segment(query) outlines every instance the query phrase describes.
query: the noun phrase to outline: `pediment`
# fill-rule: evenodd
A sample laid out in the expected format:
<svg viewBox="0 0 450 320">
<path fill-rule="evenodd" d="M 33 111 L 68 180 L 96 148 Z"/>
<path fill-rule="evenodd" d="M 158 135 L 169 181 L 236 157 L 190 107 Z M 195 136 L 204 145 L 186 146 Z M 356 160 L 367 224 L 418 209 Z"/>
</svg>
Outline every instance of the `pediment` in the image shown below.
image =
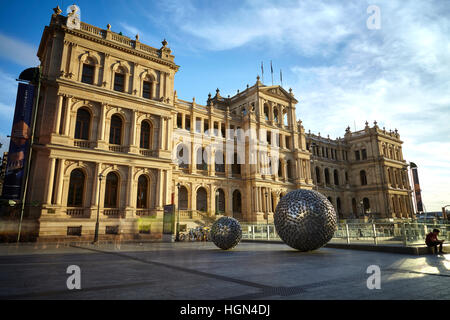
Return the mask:
<svg viewBox="0 0 450 320">
<path fill-rule="evenodd" d="M 280 86 L 276 85 L 278 86 L 273 86 L 260 88 L 261 92 L 263 92 L 263 93 L 277 98 L 280 99 L 288 101 L 293 101 L 293 103 L 297 103 L 298 101 L 289 93 Z"/>
</svg>

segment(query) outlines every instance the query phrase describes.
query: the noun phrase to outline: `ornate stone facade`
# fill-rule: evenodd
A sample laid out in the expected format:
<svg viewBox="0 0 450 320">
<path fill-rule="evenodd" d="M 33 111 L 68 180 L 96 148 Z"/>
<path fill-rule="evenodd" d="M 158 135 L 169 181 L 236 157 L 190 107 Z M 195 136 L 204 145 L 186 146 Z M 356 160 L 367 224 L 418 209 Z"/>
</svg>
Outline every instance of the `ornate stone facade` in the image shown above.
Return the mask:
<svg viewBox="0 0 450 320">
<path fill-rule="evenodd" d="M 349 177 L 335 186 L 318 182 L 319 190 L 327 195 L 341 198 L 341 218 L 352 214 L 350 201 L 369 197 L 372 211 L 381 217 L 412 212 L 387 208 L 387 201 L 403 199 L 410 209 L 409 185 L 388 181 L 388 174 L 402 174 L 406 164 L 401 157 L 401 142 L 397 134 L 384 133 L 375 126 L 360 133 L 347 133 L 344 139 L 332 141 L 306 134 L 301 122 L 296 120 L 295 106 L 297 102 L 291 90 L 287 91 L 279 86 L 265 86 L 258 78 L 255 84 L 231 97 L 222 98 L 218 89 L 214 98 L 210 95 L 205 105 L 178 99 L 174 86 L 174 78 L 178 68 L 166 41 L 157 49 L 126 37 L 107 29 L 101 29 L 81 22 L 79 30 L 67 28 L 65 17 L 56 11 L 44 31 L 38 52 L 42 67 L 43 78 L 30 180 L 30 188 L 27 201 L 42 204 L 33 208 L 40 221 L 39 238 L 64 237 L 71 234 L 93 235 L 97 212 L 100 212 L 100 234 L 117 233 L 131 237 L 138 235 L 139 218 L 147 216 L 155 218 L 149 234 L 160 237 L 163 206 L 172 203 L 178 204 L 182 221 L 189 223 L 211 221 L 222 215 L 232 216 L 242 221 L 257 223 L 273 220 L 273 213 L 280 197 L 289 191 L 300 188 L 314 189 L 314 168 L 337 168 L 342 180 L 346 171 Z M 236 155 L 226 150 L 220 154 L 217 148 L 209 146 L 240 144 L 233 132 L 239 129 L 256 132 L 258 143 L 264 150 L 250 165 L 252 143 L 243 143 L 243 164 L 236 164 Z M 325 158 L 320 154 L 311 156 L 310 147 L 313 140 L 319 145 L 333 146 L 339 152 L 336 159 Z M 173 157 L 188 143 L 189 163 L 178 163 Z M 355 149 L 365 146 L 368 158 L 357 162 L 352 158 Z M 367 172 L 368 186 L 358 186 L 359 172 L 363 167 Z M 264 170 L 267 158 L 276 154 L 275 171 Z M 382 153 L 384 144 L 395 145 L 395 159 Z M 222 166 L 211 159 L 226 159 Z M 348 154 L 345 159 L 338 159 L 345 150 Z M 391 173 L 385 171 L 389 165 Z"/>
<path fill-rule="evenodd" d="M 387 131 L 378 127 L 376 120 L 371 128 L 367 122 L 363 130 L 352 132 L 347 128 L 344 137 L 333 140 L 309 133 L 306 135 L 307 147 L 311 152 L 311 169 L 316 189 L 323 194 L 333 203 L 340 218 L 412 218 L 414 210 L 411 195 L 411 189 L 407 162 L 403 159 L 402 142 L 397 131 Z"/>
</svg>

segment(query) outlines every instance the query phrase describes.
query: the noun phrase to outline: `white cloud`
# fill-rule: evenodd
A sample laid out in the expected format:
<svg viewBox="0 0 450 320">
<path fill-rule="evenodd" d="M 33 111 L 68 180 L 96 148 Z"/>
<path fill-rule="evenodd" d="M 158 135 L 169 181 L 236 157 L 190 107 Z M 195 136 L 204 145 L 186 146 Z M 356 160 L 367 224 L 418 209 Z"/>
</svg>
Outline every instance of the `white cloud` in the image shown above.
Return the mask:
<svg viewBox="0 0 450 320">
<path fill-rule="evenodd" d="M 435 211 L 450 200 L 448 184 L 450 177 L 450 154 L 443 150 L 449 150 L 450 124 L 450 40 L 447 36 L 450 32 L 449 16 L 443 16 L 441 10 L 429 2 L 404 2 L 394 5 L 390 2 L 381 2 L 382 22 L 381 29 L 374 32 L 362 29 L 353 31 L 352 39 L 341 44 L 344 48 L 333 57 L 335 62 L 330 65 L 315 67 L 296 66 L 291 69 L 297 76 L 297 82 L 293 89 L 302 101 L 299 105 L 298 116 L 304 120 L 305 127 L 332 134 L 336 136 L 343 135 L 343 129 L 348 124 L 353 131 L 353 120 L 358 124 L 357 129 L 361 129 L 365 120 L 378 120 L 379 124 L 390 129 L 398 128 L 404 143 L 403 149 L 405 158 L 418 164 L 424 202 L 428 210 Z"/>
<path fill-rule="evenodd" d="M 325 4 L 317 1 L 307 0 L 285 1 L 281 3 L 267 1 L 263 3 L 259 1 L 245 1 L 237 5 L 230 4 L 224 8 L 212 8 L 208 9 L 197 7 L 190 1 L 176 2 L 172 1 L 164 2 L 163 6 L 170 21 L 182 31 L 197 38 L 195 42 L 198 46 L 211 50 L 226 50 L 235 48 L 255 42 L 273 47 L 288 46 L 309 55 L 315 54 L 326 55 L 335 50 L 335 46 L 351 34 L 351 30 L 358 21 L 349 20 L 347 10 L 354 10 L 355 5 L 332 2 Z"/>
<path fill-rule="evenodd" d="M 0 57 L 7 60 L 17 63 L 19 65 L 27 67 L 31 67 L 39 65 L 39 61 L 36 55 L 38 49 L 22 41 L 6 35 L 0 33 Z"/>
<path fill-rule="evenodd" d="M 450 156 L 440 151 L 447 147 L 450 135 L 450 37 L 450 4 L 446 2 L 428 2 L 379 0 L 376 4 L 381 8 L 381 30 L 367 30 L 366 21 L 369 16 L 366 11 L 371 2 L 351 1 L 264 1 L 249 0 L 239 4 L 221 4 L 216 8 L 198 7 L 195 2 L 187 1 L 179 2 L 167 1 L 165 18 L 190 37 L 183 38 L 186 46 L 196 46 L 206 50 L 229 50 L 246 46 L 260 46 L 261 50 L 271 49 L 281 60 L 286 53 L 298 56 L 297 61 L 285 77 L 301 102 L 297 105 L 297 116 L 304 121 L 305 128 L 334 137 L 342 136 L 348 124 L 353 129 L 354 120 L 360 130 L 366 121 L 378 120 L 379 126 L 389 129 L 398 128 L 404 143 L 403 149 L 405 158 L 418 164 L 423 193 L 423 198 L 428 210 L 439 210 L 441 205 L 450 200 L 447 184 L 450 177 Z"/>
</svg>

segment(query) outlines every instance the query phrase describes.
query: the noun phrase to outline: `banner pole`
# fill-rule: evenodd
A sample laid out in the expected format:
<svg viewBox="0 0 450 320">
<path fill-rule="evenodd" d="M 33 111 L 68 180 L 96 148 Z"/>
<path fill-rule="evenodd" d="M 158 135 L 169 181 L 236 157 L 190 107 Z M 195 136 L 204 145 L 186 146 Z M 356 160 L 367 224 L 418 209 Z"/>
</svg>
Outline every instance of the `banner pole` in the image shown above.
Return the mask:
<svg viewBox="0 0 450 320">
<path fill-rule="evenodd" d="M 24 183 L 24 189 L 22 197 L 21 211 L 18 229 L 18 233 L 17 242 L 18 244 L 20 242 L 21 230 L 23 218 L 25 203 L 27 192 L 28 182 L 30 170 L 31 162 L 32 149 L 35 131 L 35 127 L 36 123 L 39 104 L 40 87 L 41 81 L 41 67 L 38 67 L 37 84 L 37 93 L 35 99 L 35 105 L 33 117 L 32 127 L 28 157 L 27 158 L 25 182 Z"/>
</svg>

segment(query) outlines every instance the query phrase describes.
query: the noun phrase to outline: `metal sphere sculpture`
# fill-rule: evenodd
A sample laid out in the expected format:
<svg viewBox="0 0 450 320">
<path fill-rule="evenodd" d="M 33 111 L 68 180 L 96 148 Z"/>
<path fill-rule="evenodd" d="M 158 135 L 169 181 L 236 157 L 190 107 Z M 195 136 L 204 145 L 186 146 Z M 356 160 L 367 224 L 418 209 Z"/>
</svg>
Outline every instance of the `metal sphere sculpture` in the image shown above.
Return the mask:
<svg viewBox="0 0 450 320">
<path fill-rule="evenodd" d="M 331 240 L 337 227 L 337 220 L 336 213 L 333 206 L 327 198 L 317 191 L 311 190 L 298 189 L 287 194 L 281 199 L 276 208 L 274 216 L 274 224 L 279 237 L 288 245 L 300 251 L 309 251 L 317 249 L 321 247 Z"/>
<path fill-rule="evenodd" d="M 213 243 L 218 247 L 224 250 L 230 249 L 236 246 L 240 241 L 242 237 L 242 231 L 240 223 L 236 219 L 229 217 L 222 217 L 215 221 L 211 228 L 210 232 L 210 236 Z"/>
</svg>

